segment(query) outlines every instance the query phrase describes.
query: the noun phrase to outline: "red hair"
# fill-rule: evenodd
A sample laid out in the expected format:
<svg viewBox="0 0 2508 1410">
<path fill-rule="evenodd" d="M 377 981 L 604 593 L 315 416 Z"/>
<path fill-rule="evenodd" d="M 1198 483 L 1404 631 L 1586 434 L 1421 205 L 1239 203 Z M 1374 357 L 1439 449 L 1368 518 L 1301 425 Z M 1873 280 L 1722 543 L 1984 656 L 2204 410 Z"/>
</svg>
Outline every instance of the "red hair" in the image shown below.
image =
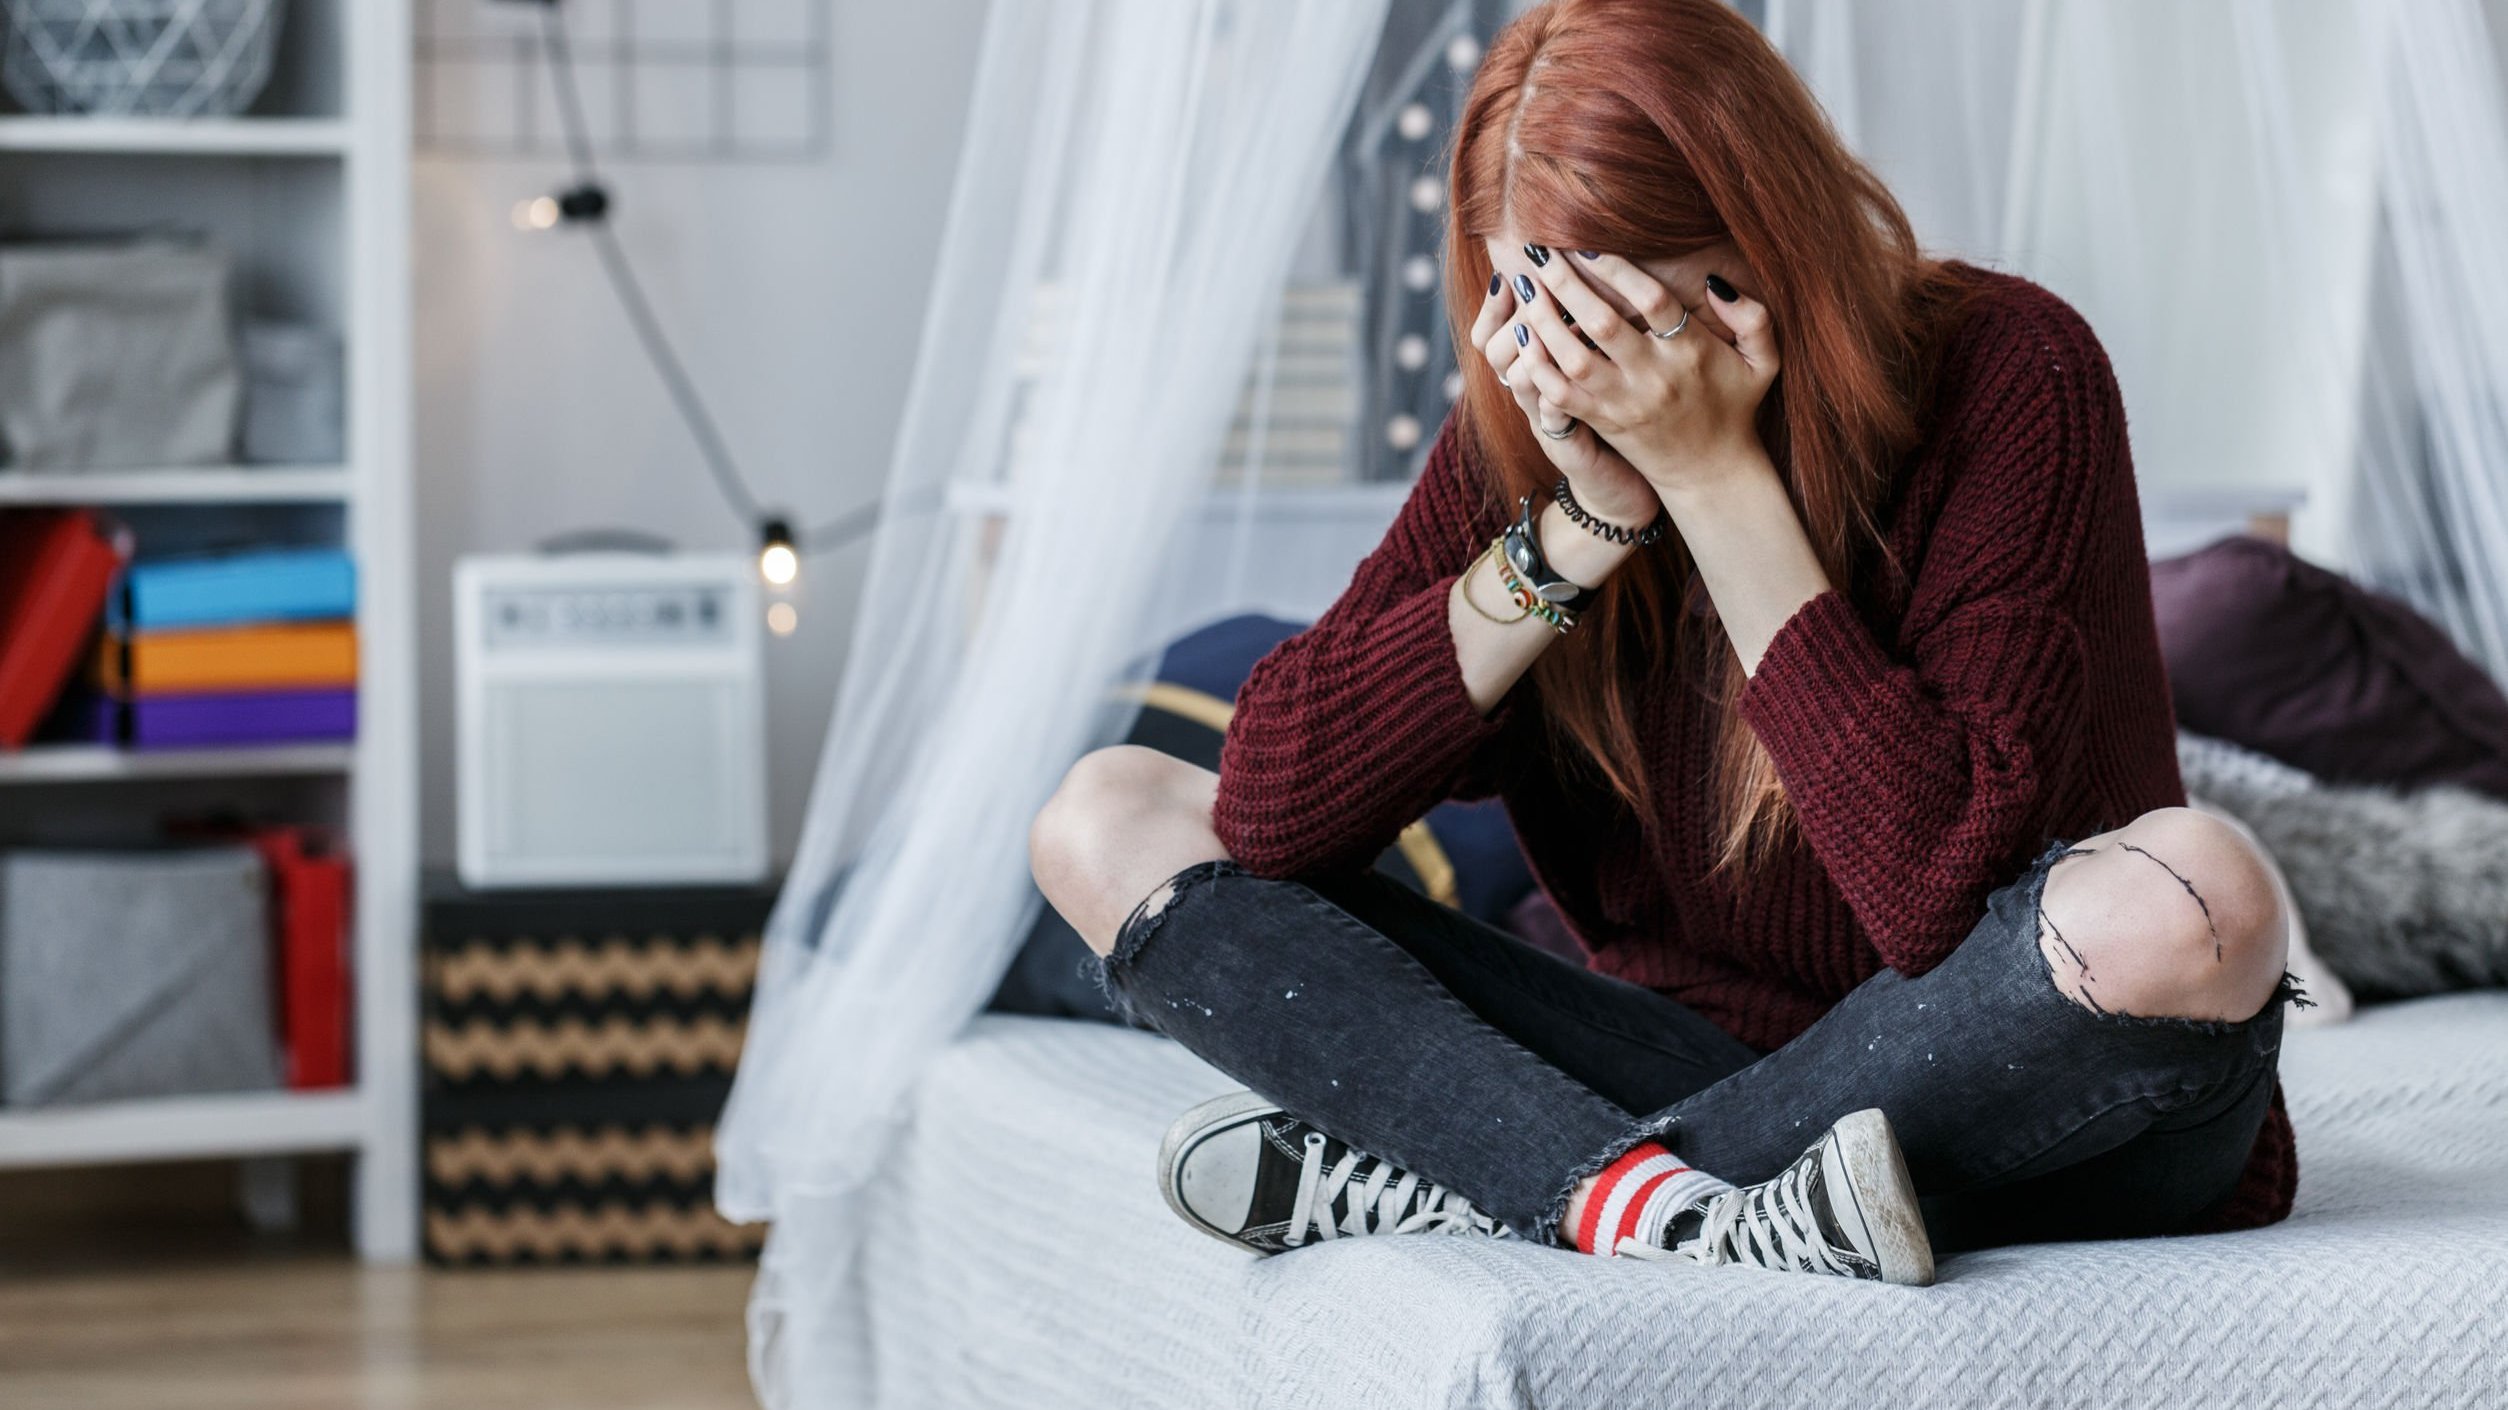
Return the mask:
<svg viewBox="0 0 2508 1410">
<path fill-rule="evenodd" d="M 1922 252 L 1897 201 L 1835 134 L 1809 91 L 1760 32 L 1718 0 L 1551 0 L 1511 22 L 1493 40 L 1455 128 L 1446 248 L 1447 311 L 1465 381 L 1456 416 L 1492 507 L 1511 511 L 1521 493 L 1544 495 L 1555 476 L 1516 404 L 1475 348 L 1463 345 L 1493 273 L 1482 239 L 1507 234 L 1563 250 L 1598 249 L 1640 260 L 1676 258 L 1729 240 L 1756 278 L 1778 343 L 1781 374 L 1760 408 L 1759 429 L 1831 582 L 1844 589 L 1886 558 L 1876 517 L 1897 460 L 1917 441 L 1917 410 L 1935 336 L 1955 301 L 1956 279 Z M 1642 690 L 1663 688 L 1666 662 L 1681 681 L 1716 692 L 1726 712 L 1713 789 L 1723 841 L 1719 865 L 1747 870 L 1793 821 L 1772 763 L 1737 711 L 1743 673 L 1714 621 L 1683 611 L 1692 565 L 1674 533 L 1615 572 L 1579 629 L 1537 660 L 1532 670 L 1552 730 L 1649 824 L 1650 788 L 1638 761 L 1636 703 Z"/>
</svg>

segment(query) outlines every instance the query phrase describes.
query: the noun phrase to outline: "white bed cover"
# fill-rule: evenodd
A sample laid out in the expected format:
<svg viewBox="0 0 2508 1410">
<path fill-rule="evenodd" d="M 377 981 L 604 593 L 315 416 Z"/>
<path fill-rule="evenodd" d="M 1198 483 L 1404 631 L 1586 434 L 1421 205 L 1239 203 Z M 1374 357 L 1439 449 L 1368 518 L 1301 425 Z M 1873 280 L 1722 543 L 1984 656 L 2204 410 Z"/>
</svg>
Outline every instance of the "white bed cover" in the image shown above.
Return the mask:
<svg viewBox="0 0 2508 1410">
<path fill-rule="evenodd" d="M 2137 1406 L 2508 1407 L 2508 995 L 2478 993 L 2368 1010 L 2351 1025 L 2290 1035 L 2282 1067 L 2303 1169 L 2295 1216 L 2270 1230 L 2198 1238 L 2002 1249 L 1948 1258 L 1930 1290 L 1794 1275 L 1597 1260 L 1517 1243 L 1427 1237 L 1354 1239 L 1258 1261 L 1186 1229 L 1164 1208 L 1151 1179 L 1158 1139 L 1174 1113 L 1233 1084 L 1163 1039 L 1096 1025 L 999 1017 L 980 1020 L 928 1075 L 895 1170 L 873 1193 L 872 1233 L 858 1260 L 813 1243 L 806 1212 L 774 1230 L 752 1308 L 753 1367 L 769 1410 L 871 1407 L 1404 1407 Z"/>
</svg>

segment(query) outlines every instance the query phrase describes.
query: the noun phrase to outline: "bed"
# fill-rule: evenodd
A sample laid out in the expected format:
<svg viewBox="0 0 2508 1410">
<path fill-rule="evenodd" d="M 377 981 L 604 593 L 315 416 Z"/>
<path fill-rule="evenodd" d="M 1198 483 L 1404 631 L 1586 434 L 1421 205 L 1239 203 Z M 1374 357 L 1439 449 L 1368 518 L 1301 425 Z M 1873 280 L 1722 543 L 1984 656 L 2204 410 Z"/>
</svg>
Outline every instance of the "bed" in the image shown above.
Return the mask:
<svg viewBox="0 0 2508 1410">
<path fill-rule="evenodd" d="M 2202 1238 L 1998 1249 L 1944 1259 L 1935 1288 L 1899 1289 L 1783 1274 L 1604 1261 L 1510 1242 L 1425 1238 L 1350 1240 L 1260 1261 L 1190 1231 L 1165 1208 L 1152 1181 L 1157 1141 L 1174 1115 L 1233 1084 L 1163 1038 L 1099 1024 L 991 1015 L 978 1020 L 930 1066 L 860 1224 L 821 1219 L 808 1199 L 790 1206 L 768 1243 L 751 1309 L 752 1373 L 768 1410 L 908 1406 L 1591 1407 L 1923 1404 L 1936 1410 L 2027 1405 L 2501 1406 L 2508 1397 L 2508 994 L 2488 991 L 2369 1009 L 2352 1023 L 2289 1034 L 2282 1072 L 2302 1158 L 2295 1215 L 2272 1229 Z M 2183 551 L 2228 531 L 2282 537 L 2294 496 L 2244 491 L 2145 497 L 2146 532 L 2154 554 Z M 1382 531 L 1356 517 L 1338 526 L 1355 554 Z M 867 1228 L 858 1247 L 840 1242 L 842 1227 Z"/>
<path fill-rule="evenodd" d="M 2499 1406 L 2508 1384 L 2508 995 L 2482 992 L 2371 1009 L 2350 1025 L 2290 1035 L 2283 1070 L 2303 1167 L 2295 1215 L 2269 1230 L 2185 1239 L 2009 1248 L 1947 1257 L 1933 1289 L 1901 1289 L 1785 1274 L 1605 1261 L 1509 1242 L 1431 1238 L 1357 1239 L 1258 1261 L 1190 1231 L 1165 1209 L 1151 1180 L 1158 1138 L 1173 1114 L 1232 1084 L 1163 1038 L 1098 1025 L 994 1016 L 978 1021 L 926 1076 L 893 1173 L 878 1184 L 858 1260 L 812 1245 L 805 1221 L 777 1227 L 753 1307 L 755 1373 L 769 1410 L 865 1406 L 1581 1407 L 1920 1404 L 1939 1409 L 2026 1405 Z"/>
</svg>

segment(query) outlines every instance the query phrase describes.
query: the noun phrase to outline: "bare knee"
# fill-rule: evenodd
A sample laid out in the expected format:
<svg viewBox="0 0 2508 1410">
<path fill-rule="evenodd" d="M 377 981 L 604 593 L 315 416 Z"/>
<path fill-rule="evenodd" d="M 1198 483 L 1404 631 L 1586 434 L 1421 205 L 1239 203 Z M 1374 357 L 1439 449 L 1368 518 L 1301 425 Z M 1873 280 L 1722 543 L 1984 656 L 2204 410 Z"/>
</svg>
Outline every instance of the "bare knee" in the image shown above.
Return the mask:
<svg viewBox="0 0 2508 1410">
<path fill-rule="evenodd" d="M 1109 952 L 1123 920 L 1153 887 L 1192 863 L 1225 855 L 1209 825 L 1216 773 L 1142 746 L 1126 744 L 1091 751 L 1075 762 L 1031 822 L 1028 839 L 1031 873 L 1047 900 L 1098 954 Z"/>
<path fill-rule="evenodd" d="M 2269 1000 L 2281 976 L 2286 956 L 2286 920 L 2265 858 L 2233 825 L 2189 809 L 2171 808 L 2147 813 L 2121 828 L 2086 839 L 2050 873 L 2041 901 L 2041 945 L 2059 987 L 2077 1001 L 2104 1012 L 2233 1021 L 2249 1019 Z"/>
</svg>

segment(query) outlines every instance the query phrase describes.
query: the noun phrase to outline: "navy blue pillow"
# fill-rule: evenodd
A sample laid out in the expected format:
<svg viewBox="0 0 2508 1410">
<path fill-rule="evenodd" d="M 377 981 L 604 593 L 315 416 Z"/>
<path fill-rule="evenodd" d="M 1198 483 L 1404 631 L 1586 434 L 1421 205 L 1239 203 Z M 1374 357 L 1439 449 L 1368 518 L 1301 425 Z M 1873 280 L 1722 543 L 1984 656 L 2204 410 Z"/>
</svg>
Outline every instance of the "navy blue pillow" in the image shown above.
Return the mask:
<svg viewBox="0 0 2508 1410">
<path fill-rule="evenodd" d="M 1500 800 L 1491 798 L 1468 802 L 1446 801 L 1431 808 L 1424 820 L 1453 876 L 1453 903 L 1460 911 L 1503 929 L 1509 911 L 1534 885 Z M 1045 907 L 990 1006 L 999 1012 L 1112 1019 L 1111 1011 L 1086 974 L 1086 948 L 1075 933 L 1049 905 Z M 1153 678 L 1230 707 L 1254 664 L 1304 625 L 1255 613 L 1218 620 L 1174 641 L 1162 652 Z M 1128 740 L 1215 768 L 1224 731 L 1152 703 L 1141 710 Z M 1375 868 L 1431 895 L 1418 869 L 1397 844 L 1379 857 Z"/>
</svg>

